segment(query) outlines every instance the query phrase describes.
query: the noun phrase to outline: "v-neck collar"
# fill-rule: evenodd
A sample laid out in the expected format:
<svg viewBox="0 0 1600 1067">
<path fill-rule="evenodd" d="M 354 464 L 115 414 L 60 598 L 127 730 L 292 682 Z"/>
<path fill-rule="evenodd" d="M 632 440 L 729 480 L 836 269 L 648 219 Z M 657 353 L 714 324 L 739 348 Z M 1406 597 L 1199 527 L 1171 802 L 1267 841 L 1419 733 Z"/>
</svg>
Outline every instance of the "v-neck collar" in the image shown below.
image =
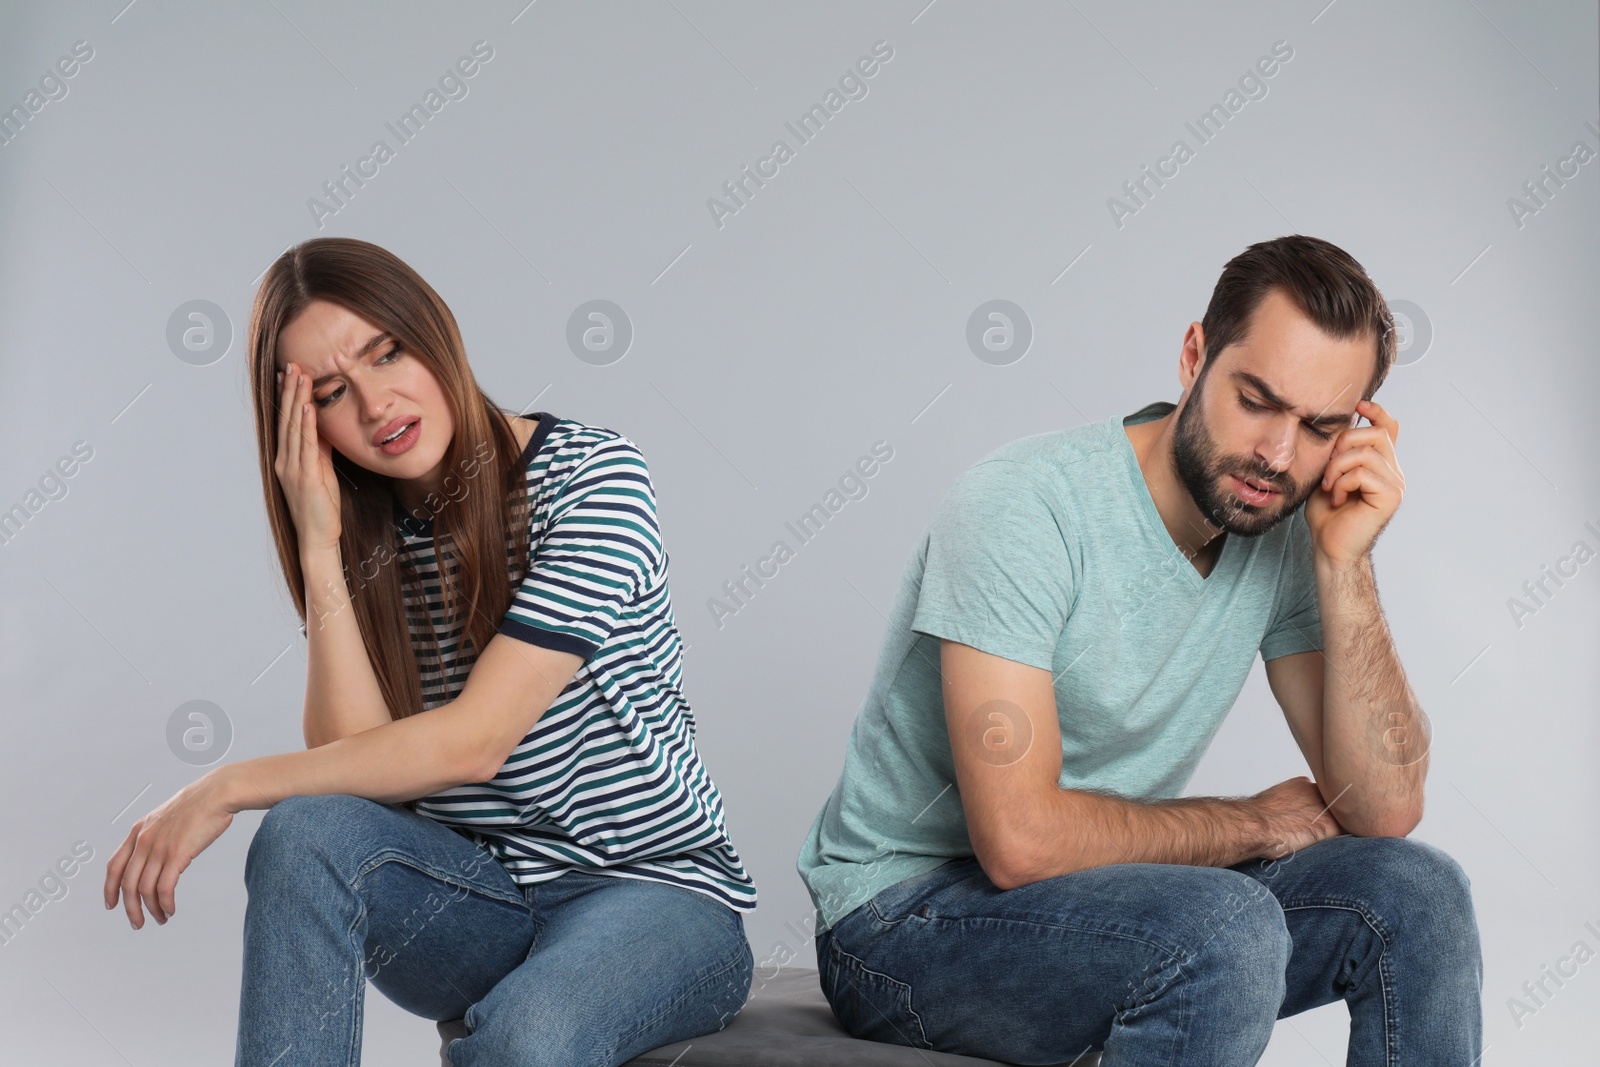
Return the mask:
<svg viewBox="0 0 1600 1067">
<path fill-rule="evenodd" d="M 525 471 L 541 448 L 558 418 L 549 412 L 535 412 L 517 417 L 536 420 L 537 426 L 523 449 L 518 462 L 518 469 Z M 431 518 L 419 518 L 410 514 L 395 499 L 392 510 L 393 520 L 405 535 L 412 537 L 433 537 L 433 524 Z"/>
<path fill-rule="evenodd" d="M 1237 552 L 1233 544 L 1240 539 L 1231 533 L 1223 533 L 1223 546 L 1208 575 L 1202 577 L 1190 559 L 1184 556 L 1169 533 L 1150 492 L 1131 441 L 1124 428 L 1125 424 L 1136 424 L 1160 418 L 1174 410 L 1176 405 L 1167 401 L 1156 401 L 1127 416 L 1112 416 L 1105 424 L 1124 460 L 1124 467 L 1148 530 L 1166 550 L 1182 559 L 1184 565 L 1179 569 L 1188 587 L 1201 594 L 1226 567 L 1231 567 Z"/>
</svg>

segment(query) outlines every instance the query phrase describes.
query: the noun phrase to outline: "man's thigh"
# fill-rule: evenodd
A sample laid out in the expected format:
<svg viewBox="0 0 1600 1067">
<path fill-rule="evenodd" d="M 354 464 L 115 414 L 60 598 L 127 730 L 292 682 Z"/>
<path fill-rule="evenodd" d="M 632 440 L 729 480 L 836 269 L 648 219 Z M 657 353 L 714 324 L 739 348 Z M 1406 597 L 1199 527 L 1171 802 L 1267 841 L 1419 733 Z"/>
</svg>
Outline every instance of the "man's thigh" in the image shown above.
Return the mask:
<svg viewBox="0 0 1600 1067">
<path fill-rule="evenodd" d="M 1163 864 L 1120 864 L 1093 868 L 1001 891 L 970 857 L 893 885 L 844 918 L 818 942 L 826 989 L 842 1021 L 856 1036 L 1015 1062 L 1065 1060 L 1104 1043 L 1117 1016 L 1151 1003 L 1176 984 L 1222 970 L 1252 970 L 1261 980 L 1234 984 L 1235 996 L 1262 1000 L 1251 1009 L 1270 1020 L 1276 1013 L 1289 940 L 1277 900 L 1249 877 L 1229 869 Z"/>
<path fill-rule="evenodd" d="M 1374 974 L 1382 957 L 1391 977 L 1408 986 L 1407 995 L 1419 1003 L 1429 996 L 1447 1000 L 1449 985 L 1481 986 L 1481 955 L 1469 880 L 1455 860 L 1436 846 L 1410 838 L 1345 835 L 1324 840 L 1279 860 L 1252 860 L 1229 868 L 1253 879 L 1280 903 L 1293 941 L 1282 1017 L 1346 998 Z"/>
</svg>

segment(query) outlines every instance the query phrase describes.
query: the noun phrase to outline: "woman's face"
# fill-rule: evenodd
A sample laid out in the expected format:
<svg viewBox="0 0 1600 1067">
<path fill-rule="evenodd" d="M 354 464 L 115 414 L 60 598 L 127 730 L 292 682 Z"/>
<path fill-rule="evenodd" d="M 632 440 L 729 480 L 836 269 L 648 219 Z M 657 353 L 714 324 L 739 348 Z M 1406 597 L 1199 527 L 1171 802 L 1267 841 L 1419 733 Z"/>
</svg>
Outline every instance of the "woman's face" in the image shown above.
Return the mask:
<svg viewBox="0 0 1600 1067">
<path fill-rule="evenodd" d="M 290 363 L 312 380 L 311 400 L 317 434 L 347 459 L 395 481 L 394 490 L 403 507 L 414 511 L 427 495 L 441 489 L 445 453 L 454 433 L 453 418 L 446 398 L 428 365 L 401 347 L 394 337 L 342 305 L 318 297 L 280 331 L 276 369 L 283 372 Z M 410 424 L 399 439 L 382 448 L 382 439 Z"/>
</svg>

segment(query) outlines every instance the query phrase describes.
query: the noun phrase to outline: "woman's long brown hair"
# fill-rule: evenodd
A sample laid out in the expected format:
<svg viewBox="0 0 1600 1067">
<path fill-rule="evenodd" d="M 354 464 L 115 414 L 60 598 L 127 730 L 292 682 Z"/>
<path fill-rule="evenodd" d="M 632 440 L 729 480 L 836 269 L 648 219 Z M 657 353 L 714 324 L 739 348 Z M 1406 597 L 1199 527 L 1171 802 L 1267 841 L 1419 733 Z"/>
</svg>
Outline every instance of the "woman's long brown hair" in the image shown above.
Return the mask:
<svg viewBox="0 0 1600 1067">
<path fill-rule="evenodd" d="M 266 508 L 283 573 L 298 614 L 306 621 L 307 611 L 298 534 L 275 471 L 280 398 L 276 380 L 276 354 L 282 330 L 315 298 L 336 302 L 391 334 L 411 356 L 428 364 L 451 408 L 455 431 L 444 457 L 444 492 L 415 517 L 433 519 L 434 546 L 451 634 L 460 634 L 457 655 L 483 650 L 509 606 L 528 556 L 528 502 L 516 438 L 506 413 L 480 389 L 469 367 L 455 317 L 434 289 L 398 257 L 376 245 L 352 238 L 311 238 L 285 251 L 268 269 L 255 296 L 248 333 L 251 383 Z M 431 630 L 417 577 L 401 564 L 392 479 L 358 465 L 334 450 L 332 458 L 341 500 L 340 548 L 351 606 L 392 720 L 423 711 L 419 664 L 411 642 L 405 587 L 413 584 L 417 625 Z M 438 633 L 433 634 L 433 653 L 445 670 Z"/>
</svg>

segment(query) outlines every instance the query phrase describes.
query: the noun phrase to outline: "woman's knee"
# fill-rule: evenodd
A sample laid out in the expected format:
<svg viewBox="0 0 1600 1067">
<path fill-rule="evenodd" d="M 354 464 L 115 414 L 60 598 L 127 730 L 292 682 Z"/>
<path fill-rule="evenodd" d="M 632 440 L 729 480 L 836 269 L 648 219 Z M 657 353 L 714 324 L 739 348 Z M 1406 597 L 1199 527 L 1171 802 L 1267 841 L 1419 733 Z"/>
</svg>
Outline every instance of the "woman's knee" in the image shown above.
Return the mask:
<svg viewBox="0 0 1600 1067">
<path fill-rule="evenodd" d="M 296 795 L 284 798 L 266 812 L 253 837 L 246 857 L 245 878 L 247 884 L 254 884 L 293 862 L 303 864 L 308 854 L 335 855 L 342 851 L 337 843 L 355 839 L 374 840 L 373 836 L 360 830 L 361 821 L 381 812 L 382 806 L 371 800 L 346 794 Z"/>
</svg>

